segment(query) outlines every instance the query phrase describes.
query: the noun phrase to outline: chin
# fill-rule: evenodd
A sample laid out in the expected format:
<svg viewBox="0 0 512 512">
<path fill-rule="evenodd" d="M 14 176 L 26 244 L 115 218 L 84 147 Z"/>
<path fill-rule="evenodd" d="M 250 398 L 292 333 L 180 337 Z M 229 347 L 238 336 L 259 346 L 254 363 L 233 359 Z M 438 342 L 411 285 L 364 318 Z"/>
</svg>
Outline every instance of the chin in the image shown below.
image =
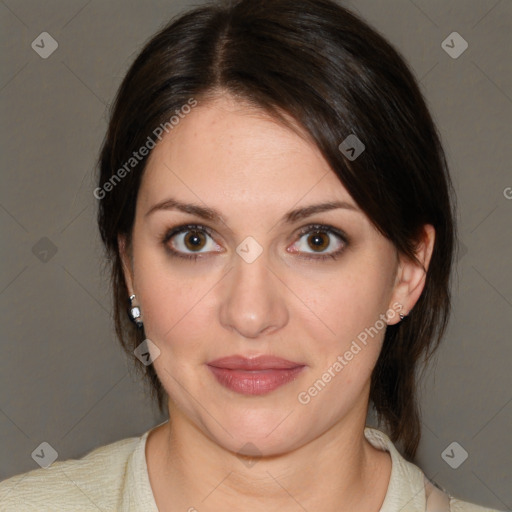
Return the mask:
<svg viewBox="0 0 512 512">
<path fill-rule="evenodd" d="M 306 437 L 303 431 L 306 426 L 302 420 L 298 425 L 298 416 L 294 413 L 292 408 L 281 407 L 266 411 L 246 409 L 244 412 L 231 409 L 224 414 L 220 413 L 222 428 L 215 422 L 208 421 L 210 428 L 209 437 L 222 447 L 237 454 L 249 456 L 271 456 L 287 452 L 297 448 Z"/>
</svg>

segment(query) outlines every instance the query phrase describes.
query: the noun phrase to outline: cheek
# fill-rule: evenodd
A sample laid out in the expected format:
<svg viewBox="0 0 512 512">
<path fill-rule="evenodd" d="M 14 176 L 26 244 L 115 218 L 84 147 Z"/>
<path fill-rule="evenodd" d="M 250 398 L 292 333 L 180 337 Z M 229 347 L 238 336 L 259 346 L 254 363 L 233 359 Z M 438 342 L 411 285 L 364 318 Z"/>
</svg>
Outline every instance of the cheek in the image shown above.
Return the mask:
<svg viewBox="0 0 512 512">
<path fill-rule="evenodd" d="M 190 341 L 198 338 L 203 326 L 209 325 L 205 317 L 207 313 L 204 306 L 208 299 L 208 291 L 212 286 L 204 275 L 195 274 L 186 270 L 186 266 L 170 262 L 163 250 L 141 248 L 135 255 L 135 287 L 137 291 L 137 297 L 142 309 L 146 336 L 161 347 L 167 347 L 175 340 L 185 340 L 191 345 Z"/>
<path fill-rule="evenodd" d="M 348 266 L 323 280 L 315 288 L 310 284 L 315 281 L 308 280 L 298 284 L 298 289 L 309 291 L 301 294 L 301 298 L 310 310 L 309 315 L 311 319 L 308 323 L 313 334 L 312 339 L 322 339 L 321 347 L 323 352 L 330 352 L 343 349 L 351 340 L 359 338 L 364 343 L 365 333 L 369 337 L 368 331 L 375 335 L 374 327 L 379 331 L 384 331 L 385 325 L 379 316 L 387 311 L 387 303 L 389 291 L 382 271 L 372 271 L 368 266 L 363 270 Z"/>
<path fill-rule="evenodd" d="M 366 281 L 350 278 L 345 279 L 340 275 L 339 279 L 330 281 L 329 287 L 311 291 L 304 302 L 314 304 L 311 308 L 319 318 L 306 312 L 303 323 L 309 343 L 308 352 L 311 356 L 311 367 L 308 376 L 296 397 L 305 414 L 316 416 L 321 415 L 327 423 L 336 421 L 358 403 L 367 390 L 371 374 L 379 356 L 387 324 L 379 316 L 387 311 L 379 289 L 380 282 L 374 281 L 375 288 Z"/>
<path fill-rule="evenodd" d="M 348 266 L 316 288 L 301 288 L 310 290 L 304 301 L 309 304 L 319 319 L 310 314 L 306 329 L 309 342 L 308 352 L 312 357 L 312 365 L 309 377 L 301 389 L 302 394 L 297 397 L 300 404 L 309 404 L 304 411 L 312 414 L 318 408 L 322 415 L 334 421 L 349 410 L 366 392 L 370 377 L 380 353 L 387 324 L 379 317 L 387 311 L 387 300 L 389 291 L 385 273 L 376 265 L 364 264 L 362 258 L 358 264 Z"/>
<path fill-rule="evenodd" d="M 196 284 L 164 276 L 160 276 L 152 282 L 149 278 L 145 283 L 141 291 L 141 304 L 143 308 L 143 315 L 146 335 L 160 346 L 177 350 L 182 346 L 188 350 L 194 350 L 197 345 L 194 340 L 200 340 L 211 325 L 211 320 L 208 316 L 210 310 L 205 307 L 207 300 L 206 294 L 209 288 L 200 283 Z"/>
</svg>

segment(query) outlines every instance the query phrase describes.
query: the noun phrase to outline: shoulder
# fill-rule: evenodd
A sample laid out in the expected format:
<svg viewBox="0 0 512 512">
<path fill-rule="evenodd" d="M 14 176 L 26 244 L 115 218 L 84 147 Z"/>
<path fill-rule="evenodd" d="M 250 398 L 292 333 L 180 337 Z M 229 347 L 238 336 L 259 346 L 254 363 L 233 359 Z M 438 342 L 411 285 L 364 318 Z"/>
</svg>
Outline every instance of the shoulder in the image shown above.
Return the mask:
<svg viewBox="0 0 512 512">
<path fill-rule="evenodd" d="M 501 512 L 496 509 L 492 509 L 487 507 L 480 506 L 475 504 L 459 500 L 455 498 L 451 497 L 450 500 L 450 512 Z"/>
<path fill-rule="evenodd" d="M 47 468 L 41 468 L 17 475 L 0 482 L 0 500 L 2 512 L 58 511 L 65 510 L 95 511 L 102 510 L 106 511 L 115 510 L 124 478 L 128 459 L 142 438 L 131 437 L 94 449 L 82 458 L 55 462 Z"/>
<path fill-rule="evenodd" d="M 500 512 L 495 510 L 457 499 L 447 492 L 443 490 L 424 476 L 426 505 L 425 512 Z"/>
<path fill-rule="evenodd" d="M 447 492 L 434 485 L 425 476 L 426 512 L 500 512 L 500 511 L 457 499 Z"/>
<path fill-rule="evenodd" d="M 484 507 L 457 499 L 428 479 L 419 467 L 405 459 L 398 451 L 386 433 L 374 428 L 366 427 L 364 433 L 367 440 L 376 448 L 390 452 L 392 462 L 391 474 L 387 492 L 380 512 L 394 512 L 401 510 L 412 512 L 501 512 L 495 509 Z"/>
</svg>

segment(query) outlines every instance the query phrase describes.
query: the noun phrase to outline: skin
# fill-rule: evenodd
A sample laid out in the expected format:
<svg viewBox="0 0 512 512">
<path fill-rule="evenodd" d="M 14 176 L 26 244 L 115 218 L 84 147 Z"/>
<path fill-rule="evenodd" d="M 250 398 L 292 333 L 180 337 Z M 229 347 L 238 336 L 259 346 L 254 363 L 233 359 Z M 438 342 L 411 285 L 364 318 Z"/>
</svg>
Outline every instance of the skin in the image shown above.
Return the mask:
<svg viewBox="0 0 512 512">
<path fill-rule="evenodd" d="M 411 311 L 425 286 L 425 269 L 400 256 L 390 241 L 383 237 L 363 214 L 314 145 L 265 114 L 224 94 L 196 107 L 152 150 L 138 196 L 131 248 L 119 238 L 128 290 L 135 293 L 143 314 L 146 336 L 161 350 L 153 365 L 169 397 L 169 422 L 151 431 L 145 448 L 150 481 L 159 510 L 232 510 L 259 511 L 317 510 L 332 511 L 378 511 L 386 494 L 391 468 L 390 454 L 373 448 L 363 435 L 368 407 L 370 376 L 381 349 L 385 328 L 379 330 L 353 359 L 307 404 L 298 402 L 298 393 L 307 391 L 350 346 L 352 341 L 389 309 Z M 263 396 L 244 396 L 219 385 L 205 363 L 234 353 L 250 357 L 267 353 L 307 365 L 296 379 Z M 197 250 L 203 255 L 196 261 L 169 256 L 162 239 L 169 229 L 190 222 L 212 229 Z M 299 257 L 319 255 L 307 235 L 298 235 L 299 229 L 315 222 L 343 230 L 350 240 L 346 246 L 335 234 L 324 233 L 323 255 L 344 248 L 337 259 L 309 260 Z M 279 222 L 283 215 L 295 208 L 336 200 L 348 202 L 358 210 L 336 209 L 316 214 L 289 224 Z M 170 198 L 219 210 L 221 221 L 211 221 L 172 208 L 147 214 L 156 204 Z M 427 269 L 435 238 L 434 228 L 427 224 L 416 255 Z M 249 264 L 235 250 L 248 235 L 254 238 L 264 251 Z M 166 244 L 185 254 L 195 254 L 179 234 Z M 252 465 L 241 462 L 237 454 L 259 455 Z M 388 323 L 398 323 L 397 313 Z"/>
</svg>

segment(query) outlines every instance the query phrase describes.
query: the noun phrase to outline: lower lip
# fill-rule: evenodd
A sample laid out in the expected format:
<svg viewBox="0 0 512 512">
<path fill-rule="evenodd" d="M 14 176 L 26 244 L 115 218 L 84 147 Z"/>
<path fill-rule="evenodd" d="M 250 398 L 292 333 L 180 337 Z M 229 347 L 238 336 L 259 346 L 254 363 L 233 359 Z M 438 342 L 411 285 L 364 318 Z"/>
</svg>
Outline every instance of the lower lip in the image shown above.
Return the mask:
<svg viewBox="0 0 512 512">
<path fill-rule="evenodd" d="M 220 384 L 231 390 L 244 395 L 262 395 L 270 392 L 295 379 L 298 374 L 305 368 L 302 366 L 285 369 L 271 369 L 252 371 L 220 368 L 208 365 L 208 367 Z"/>
</svg>

